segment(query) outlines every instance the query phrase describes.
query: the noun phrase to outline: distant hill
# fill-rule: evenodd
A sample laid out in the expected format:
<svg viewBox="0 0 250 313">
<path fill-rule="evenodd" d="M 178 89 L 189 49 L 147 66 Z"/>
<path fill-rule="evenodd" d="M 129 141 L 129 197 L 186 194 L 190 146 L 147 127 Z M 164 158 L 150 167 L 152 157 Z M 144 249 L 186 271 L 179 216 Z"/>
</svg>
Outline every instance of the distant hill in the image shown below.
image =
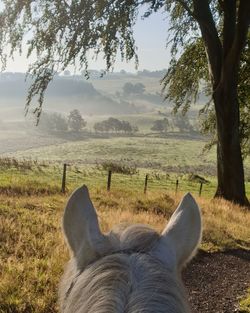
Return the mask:
<svg viewBox="0 0 250 313">
<path fill-rule="evenodd" d="M 161 107 L 170 107 L 169 103 L 163 101 L 161 94 L 161 89 L 160 80 L 164 75 L 167 70 L 157 71 L 152 71 L 144 70 L 137 73 L 128 73 L 124 71 L 109 73 L 102 77 L 102 72 L 94 70 L 90 71 L 90 79 L 86 80 L 83 75 L 57 75 L 49 85 L 45 95 L 44 106 L 44 110 L 51 111 L 56 111 L 68 114 L 72 109 L 78 109 L 84 115 L 108 115 L 131 114 L 151 112 L 157 110 Z M 31 83 L 29 76 L 25 82 L 25 73 L 15 73 L 7 72 L 0 74 L 0 119 L 18 119 L 23 118 L 23 115 L 28 89 Z M 140 92 L 126 90 L 125 84 L 132 86 L 136 91 L 135 87 L 140 85 Z"/>
<path fill-rule="evenodd" d="M 45 94 L 44 109 L 68 113 L 73 107 L 78 109 L 84 114 L 130 114 L 150 111 L 150 104 L 155 105 L 155 101 L 147 100 L 147 96 L 143 95 L 141 98 L 135 97 L 135 102 L 131 96 L 127 98 L 123 95 L 117 96 L 117 89 L 112 87 L 114 78 L 117 82 L 119 79 L 121 87 L 127 81 L 131 81 L 131 74 L 122 73 L 106 75 L 104 79 L 100 79 L 101 72 L 95 71 L 95 76 L 91 81 L 87 81 L 81 76 L 56 76 L 49 86 Z M 12 73 L 9 72 L 0 74 L 0 107 L 1 113 L 5 112 L 5 115 L 12 115 L 12 113 L 7 113 L 11 110 L 19 113 L 23 111 L 28 90 L 31 80 L 28 78 L 25 82 L 25 74 L 21 73 Z M 110 86 L 107 91 L 101 87 L 107 85 L 107 79 Z M 98 85 L 94 86 L 94 80 L 98 80 Z"/>
</svg>

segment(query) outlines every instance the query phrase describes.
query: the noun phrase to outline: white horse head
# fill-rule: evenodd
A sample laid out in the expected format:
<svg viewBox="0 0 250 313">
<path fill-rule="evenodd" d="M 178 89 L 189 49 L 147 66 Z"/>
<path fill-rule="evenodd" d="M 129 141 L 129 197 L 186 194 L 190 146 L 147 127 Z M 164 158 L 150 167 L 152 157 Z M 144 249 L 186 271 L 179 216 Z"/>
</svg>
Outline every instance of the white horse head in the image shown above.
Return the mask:
<svg viewBox="0 0 250 313">
<path fill-rule="evenodd" d="M 66 313 L 155 313 L 164 313 L 168 312 L 177 313 L 189 312 L 185 293 L 180 276 L 181 270 L 185 263 L 191 259 L 194 254 L 201 239 L 201 218 L 199 208 L 191 195 L 186 193 L 161 235 L 149 227 L 141 225 L 134 225 L 127 227 L 119 227 L 105 235 L 100 230 L 96 212 L 90 199 L 87 187 L 83 186 L 75 191 L 71 196 L 66 207 L 63 220 L 64 233 L 72 253 L 72 258 L 67 267 L 60 288 L 60 296 L 61 312 Z"/>
</svg>

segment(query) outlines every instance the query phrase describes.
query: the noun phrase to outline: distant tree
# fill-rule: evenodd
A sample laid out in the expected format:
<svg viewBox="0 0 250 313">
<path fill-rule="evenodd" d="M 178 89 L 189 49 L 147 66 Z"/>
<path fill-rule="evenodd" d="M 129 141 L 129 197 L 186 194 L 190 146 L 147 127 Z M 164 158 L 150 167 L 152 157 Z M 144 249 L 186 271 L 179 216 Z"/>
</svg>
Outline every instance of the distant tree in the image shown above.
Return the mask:
<svg viewBox="0 0 250 313">
<path fill-rule="evenodd" d="M 54 130 L 54 123 L 52 117 L 51 119 L 51 114 L 44 112 L 42 112 L 40 119 L 40 121 L 38 125 L 38 129 L 42 131 L 43 132 L 49 133 L 50 132 Z"/>
<path fill-rule="evenodd" d="M 40 123 L 38 124 L 38 128 L 43 131 L 45 132 L 58 131 L 67 131 L 68 129 L 68 124 L 66 118 L 64 118 L 61 114 L 57 113 L 49 113 L 43 112 L 41 116 Z"/>
<path fill-rule="evenodd" d="M 138 126 L 134 125 L 132 127 L 132 133 L 136 133 L 140 131 L 139 130 Z"/>
<path fill-rule="evenodd" d="M 129 95 L 133 93 L 134 87 L 132 83 L 128 82 L 126 82 L 123 87 L 123 92 L 125 95 Z"/>
<path fill-rule="evenodd" d="M 136 83 L 134 86 L 134 93 L 137 94 L 143 94 L 145 91 L 145 85 L 141 83 Z"/>
<path fill-rule="evenodd" d="M 98 123 L 95 123 L 93 127 L 95 132 L 103 132 L 104 131 L 102 125 L 102 123 L 100 122 L 96 122 Z"/>
<path fill-rule="evenodd" d="M 178 128 L 180 132 L 189 132 L 193 131 L 193 128 L 191 124 L 190 123 L 189 119 L 187 115 L 177 114 L 173 116 L 173 125 L 177 128 Z"/>
<path fill-rule="evenodd" d="M 143 94 L 145 90 L 145 85 L 141 83 L 131 84 L 133 83 L 127 82 L 126 82 L 123 87 L 123 92 L 125 95 L 138 94 L 136 95 Z"/>
<path fill-rule="evenodd" d="M 97 132 L 109 132 L 109 131 L 113 132 L 117 132 L 132 133 L 138 131 L 138 127 L 134 126 L 130 126 L 132 125 L 127 121 L 121 121 L 115 118 L 111 117 L 108 119 L 94 124 L 94 130 Z"/>
<path fill-rule="evenodd" d="M 93 129 L 94 127 L 95 132 L 108 132 L 109 130 L 109 128 L 106 121 L 101 121 L 103 122 L 98 122 L 94 124 Z"/>
<path fill-rule="evenodd" d="M 155 120 L 152 127 L 151 128 L 152 131 L 164 132 L 168 132 L 167 131 L 169 127 L 169 122 L 167 118 L 165 118 L 161 120 Z"/>
<path fill-rule="evenodd" d="M 118 132 L 122 130 L 122 122 L 119 120 L 115 118 L 111 117 L 106 121 L 106 122 L 108 126 L 110 131 Z"/>
<path fill-rule="evenodd" d="M 87 123 L 82 117 L 79 111 L 80 110 L 74 109 L 76 110 L 71 111 L 68 117 L 68 122 L 69 128 L 73 130 L 74 131 L 78 132 L 82 129 L 87 125 Z"/>
<path fill-rule="evenodd" d="M 127 121 L 121 121 L 121 131 L 124 131 L 126 133 L 132 133 L 133 128 L 132 128 L 131 124 Z"/>
<path fill-rule="evenodd" d="M 66 118 L 64 118 L 61 114 L 55 113 L 52 116 L 52 118 L 55 130 L 58 131 L 67 131 L 68 129 L 68 124 Z"/>
</svg>

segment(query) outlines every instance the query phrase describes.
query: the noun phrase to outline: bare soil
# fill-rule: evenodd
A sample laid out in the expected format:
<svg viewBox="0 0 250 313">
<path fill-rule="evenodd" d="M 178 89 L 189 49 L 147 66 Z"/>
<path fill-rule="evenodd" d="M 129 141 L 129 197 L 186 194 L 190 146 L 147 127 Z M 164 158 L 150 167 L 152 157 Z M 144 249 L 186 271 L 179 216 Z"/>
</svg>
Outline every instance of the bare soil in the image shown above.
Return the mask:
<svg viewBox="0 0 250 313">
<path fill-rule="evenodd" d="M 211 253 L 199 252 L 198 254 L 183 272 L 183 279 L 187 288 L 189 297 L 189 301 L 191 305 L 192 313 L 235 313 L 239 312 L 239 299 L 244 296 L 247 290 L 250 286 L 250 251 L 238 249 L 236 250 L 230 250 L 226 252 Z"/>
</svg>

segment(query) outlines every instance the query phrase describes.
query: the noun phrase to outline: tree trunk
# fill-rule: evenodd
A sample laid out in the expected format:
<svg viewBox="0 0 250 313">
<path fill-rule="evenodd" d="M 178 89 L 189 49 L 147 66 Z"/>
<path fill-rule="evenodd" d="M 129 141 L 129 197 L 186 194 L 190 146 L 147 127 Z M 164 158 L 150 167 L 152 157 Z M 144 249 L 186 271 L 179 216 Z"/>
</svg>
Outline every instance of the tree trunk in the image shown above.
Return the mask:
<svg viewBox="0 0 250 313">
<path fill-rule="evenodd" d="M 237 81 L 236 77 L 230 78 L 230 73 L 226 73 L 223 76 L 227 79 L 222 79 L 220 83 L 214 92 L 213 97 L 215 105 L 217 121 L 217 132 L 218 136 L 217 153 L 217 167 L 218 185 L 215 197 L 220 197 L 244 206 L 250 206 L 245 192 L 244 175 L 243 163 L 240 144 L 239 127 L 239 107 L 237 95 Z"/>
</svg>

